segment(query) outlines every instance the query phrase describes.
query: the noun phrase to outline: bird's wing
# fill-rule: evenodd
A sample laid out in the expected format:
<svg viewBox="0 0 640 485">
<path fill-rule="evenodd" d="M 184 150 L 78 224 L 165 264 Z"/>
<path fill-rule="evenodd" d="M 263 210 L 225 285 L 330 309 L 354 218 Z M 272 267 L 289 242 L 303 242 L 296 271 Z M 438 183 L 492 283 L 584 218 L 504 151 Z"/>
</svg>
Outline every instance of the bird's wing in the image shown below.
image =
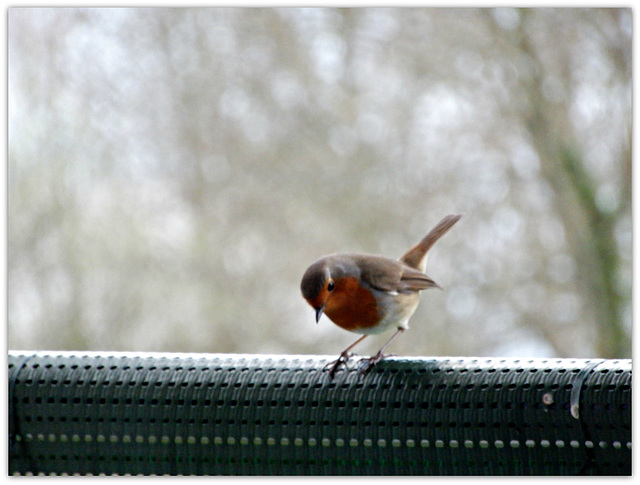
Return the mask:
<svg viewBox="0 0 640 485">
<path fill-rule="evenodd" d="M 406 292 L 408 291 L 413 292 L 430 288 L 441 288 L 436 282 L 425 274 L 412 268 L 404 267 L 400 280 L 398 292 Z"/>
<path fill-rule="evenodd" d="M 361 272 L 361 280 L 378 291 L 404 293 L 422 290 L 432 287 L 439 287 L 433 280 L 423 273 L 415 269 L 411 268 L 400 262 L 383 257 L 368 255 L 366 259 L 357 261 Z"/>
</svg>

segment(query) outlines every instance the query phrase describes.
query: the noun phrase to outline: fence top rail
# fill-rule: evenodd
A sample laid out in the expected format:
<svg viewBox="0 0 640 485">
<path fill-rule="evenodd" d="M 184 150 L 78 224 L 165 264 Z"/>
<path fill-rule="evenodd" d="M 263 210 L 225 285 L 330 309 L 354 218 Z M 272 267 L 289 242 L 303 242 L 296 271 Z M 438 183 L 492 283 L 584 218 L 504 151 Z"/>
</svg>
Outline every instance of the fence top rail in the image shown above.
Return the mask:
<svg viewBox="0 0 640 485">
<path fill-rule="evenodd" d="M 325 365 L 336 356 L 9 350 L 10 470 L 14 474 L 310 475 L 569 475 L 573 474 L 624 475 L 631 471 L 631 360 L 468 357 L 396 357 L 383 360 L 366 375 L 359 375 L 357 359 L 331 379 Z"/>
</svg>

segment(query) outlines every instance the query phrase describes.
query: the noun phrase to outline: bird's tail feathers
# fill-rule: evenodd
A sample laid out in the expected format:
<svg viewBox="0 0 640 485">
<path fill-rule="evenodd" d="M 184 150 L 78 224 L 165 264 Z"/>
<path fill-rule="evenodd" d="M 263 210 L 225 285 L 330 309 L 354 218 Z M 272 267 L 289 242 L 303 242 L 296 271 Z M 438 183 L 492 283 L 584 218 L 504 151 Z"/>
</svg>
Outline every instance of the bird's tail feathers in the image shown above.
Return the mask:
<svg viewBox="0 0 640 485">
<path fill-rule="evenodd" d="M 411 267 L 419 270 L 425 273 L 427 259 L 426 257 L 428 252 L 438 239 L 448 232 L 451 227 L 464 215 L 462 214 L 452 214 L 445 217 L 439 222 L 434 227 L 423 239 L 410 249 L 400 258 L 400 261 Z"/>
</svg>

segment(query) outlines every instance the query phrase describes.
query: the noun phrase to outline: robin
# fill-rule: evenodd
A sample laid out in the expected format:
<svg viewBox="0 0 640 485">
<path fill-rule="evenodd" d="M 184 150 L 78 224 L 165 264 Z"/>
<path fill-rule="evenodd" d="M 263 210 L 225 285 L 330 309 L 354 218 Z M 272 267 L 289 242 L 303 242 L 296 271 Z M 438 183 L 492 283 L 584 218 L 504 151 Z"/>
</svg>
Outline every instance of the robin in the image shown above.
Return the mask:
<svg viewBox="0 0 640 485">
<path fill-rule="evenodd" d="M 354 355 L 350 351 L 368 336 L 396 328 L 395 332 L 374 356 L 362 359 L 359 372 L 364 374 L 386 356 L 384 352 L 391 342 L 408 328 L 408 322 L 419 304 L 419 291 L 431 288 L 442 288 L 432 279 L 425 274 L 428 251 L 463 215 L 447 215 L 418 243 L 397 260 L 369 254 L 336 254 L 323 257 L 312 264 L 306 271 L 301 282 L 302 295 L 316 312 L 316 323 L 324 313 L 339 327 L 363 335 L 341 353 L 337 360 L 327 365 L 329 376 L 333 378 L 338 369 Z"/>
</svg>

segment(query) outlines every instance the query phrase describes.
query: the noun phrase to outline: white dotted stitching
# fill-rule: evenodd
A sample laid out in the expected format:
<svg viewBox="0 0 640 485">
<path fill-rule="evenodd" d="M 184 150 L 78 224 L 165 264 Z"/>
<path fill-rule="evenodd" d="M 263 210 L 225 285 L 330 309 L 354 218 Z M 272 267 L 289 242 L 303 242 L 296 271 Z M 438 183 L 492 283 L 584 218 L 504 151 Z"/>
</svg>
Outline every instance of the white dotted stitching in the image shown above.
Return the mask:
<svg viewBox="0 0 640 485">
<path fill-rule="evenodd" d="M 66 434 L 37 434 L 27 433 L 23 435 L 16 435 L 14 440 L 28 442 L 34 441 L 43 442 L 79 443 L 104 442 L 130 444 L 135 443 L 140 444 L 144 443 L 166 445 L 172 444 L 181 445 L 187 444 L 192 445 L 198 443 L 205 445 L 213 444 L 219 446 L 225 444 L 231 446 L 238 444 L 245 446 L 252 444 L 256 446 L 261 446 L 265 443 L 269 446 L 288 446 L 292 444 L 297 447 L 304 446 L 305 440 L 299 437 L 291 439 L 286 437 L 279 438 L 271 437 L 264 438 L 243 436 L 238 438 L 231 436 L 198 437 L 192 436 L 185 437 L 177 435 L 172 438 L 166 435 L 158 437 L 154 435 L 145 436 L 141 435 L 132 436 L 127 434 L 121 435 L 112 434 L 108 436 L 101 434 L 93 435 L 87 434 L 83 436 L 76 434 L 70 436 Z M 506 443 L 502 440 L 496 440 L 491 443 L 486 440 L 473 441 L 468 439 L 463 441 L 452 439 L 448 441 L 438 439 L 433 444 L 436 448 L 450 448 L 454 449 L 462 447 L 469 449 L 476 447 L 485 448 L 493 447 L 499 449 L 507 447 L 515 449 L 522 447 L 533 448 L 537 446 L 544 448 L 563 448 L 567 446 L 576 449 L 583 447 L 588 448 L 597 447 L 603 449 L 610 447 L 616 450 L 632 449 L 632 442 L 611 441 L 599 441 L 595 443 L 589 440 L 582 442 L 575 440 L 567 441 L 558 439 L 552 442 L 546 439 L 537 441 L 529 439 L 523 442 L 518 440 L 511 440 Z M 402 440 L 394 437 L 390 442 L 384 438 L 377 439 L 365 438 L 360 440 L 353 438 L 346 440 L 342 438 L 321 438 L 309 437 L 306 441 L 307 447 L 315 447 L 319 443 L 324 447 L 336 446 L 341 448 L 347 446 L 354 448 L 360 446 L 385 448 L 389 445 L 395 448 L 407 447 L 412 449 L 418 445 L 422 448 L 428 448 L 433 445 L 429 440 L 423 439 L 418 442 L 413 439 Z"/>
</svg>

